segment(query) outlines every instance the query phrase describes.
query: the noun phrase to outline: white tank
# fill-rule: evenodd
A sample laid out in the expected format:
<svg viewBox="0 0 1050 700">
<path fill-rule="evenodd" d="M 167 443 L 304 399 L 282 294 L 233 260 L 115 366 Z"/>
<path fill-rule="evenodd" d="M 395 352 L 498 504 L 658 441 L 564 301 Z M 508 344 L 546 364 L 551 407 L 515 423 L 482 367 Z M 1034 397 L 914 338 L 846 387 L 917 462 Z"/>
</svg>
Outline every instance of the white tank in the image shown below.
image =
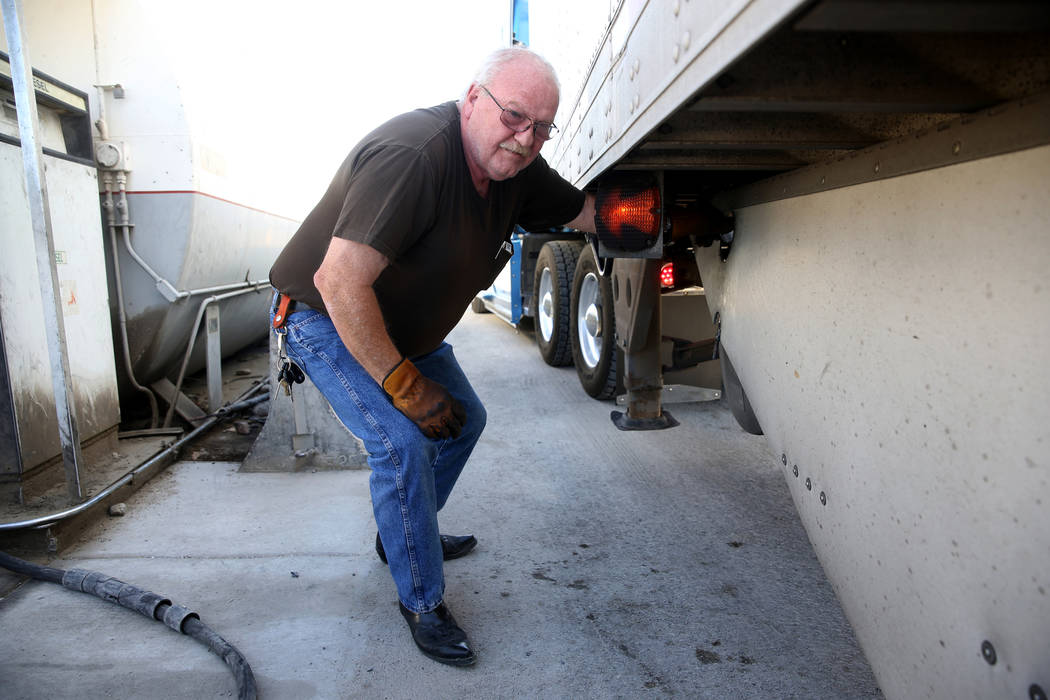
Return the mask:
<svg viewBox="0 0 1050 700">
<path fill-rule="evenodd" d="M 121 239 L 119 258 L 135 377 L 144 384 L 178 370 L 202 300 L 237 283 L 265 281 L 272 261 L 298 224 L 282 210 L 282 192 L 291 181 L 279 182 L 265 166 L 265 158 L 277 135 L 250 141 L 245 134 L 263 134 L 268 102 L 261 93 L 257 103 L 240 105 L 237 114 L 219 113 L 227 108 L 218 97 L 224 86 L 243 79 L 226 64 L 211 66 L 212 74 L 202 77 L 210 44 L 193 42 L 181 29 L 208 24 L 207 14 L 189 18 L 145 3 L 95 2 L 94 16 L 97 74 L 94 84 L 121 86 L 100 90 L 98 113 L 104 118 L 110 143 L 127 159 L 127 207 L 132 255 Z M 220 301 L 223 354 L 231 352 L 263 336 L 270 292 L 265 288 Z M 188 371 L 199 369 L 204 362 L 202 332 Z"/>
<path fill-rule="evenodd" d="M 22 5 L 25 51 L 37 74 L 36 92 L 57 255 L 80 436 L 84 442 L 113 431 L 120 420 L 117 386 L 126 387 L 111 240 L 116 235 L 132 368 L 138 382 L 147 385 L 164 376 L 176 378 L 203 301 L 219 294 L 222 348 L 224 356 L 264 336 L 271 292 L 266 282 L 270 265 L 298 224 L 281 194 L 288 186 L 262 167 L 276 137 L 248 139 L 249 132 L 264 133 L 260 115 L 270 104 L 267 94 L 234 115 L 213 109 L 215 91 L 238 76 L 216 69 L 213 82 L 200 80 L 206 60 L 187 33 L 171 26 L 170 18 L 146 3 L 111 0 L 37 0 Z M 0 259 L 0 352 L 7 368 L 0 376 L 0 445 L 11 458 L 0 464 L 0 485 L 15 483 L 61 454 L 47 351 L 11 82 L 0 76 L 0 201 L 4 209 L 3 244 L 15 252 Z M 204 366 L 203 329 L 187 370 L 191 372 Z M 107 199 L 117 222 L 128 221 L 126 246 L 123 226 L 109 227 Z M 11 75 L 7 61 L 0 60 L 0 75 Z M 0 33 L 0 49 L 9 54 L 6 38 Z M 207 24 L 206 15 L 183 21 Z"/>
<path fill-rule="evenodd" d="M 240 115 L 220 114 L 216 91 L 242 77 L 216 66 L 212 81 L 201 81 L 202 66 L 207 66 L 207 45 L 199 47 L 182 28 L 208 25 L 207 14 L 190 17 L 144 3 L 110 0 L 83 1 L 45 0 L 24 5 L 28 49 L 35 68 L 88 93 L 92 124 L 104 119 L 114 167 L 125 169 L 130 243 L 139 260 L 128 251 L 118 227 L 119 255 L 132 360 L 137 380 L 145 384 L 178 370 L 201 300 L 212 294 L 176 294 L 266 279 L 271 262 L 298 225 L 281 198 L 282 186 L 262 167 L 270 142 L 247 143 L 246 133 L 263 133 L 257 121 L 266 103 L 245 104 Z M 268 293 L 265 289 L 220 302 L 223 351 L 229 353 L 264 335 Z M 203 351 L 195 352 L 188 371 L 202 367 Z M 111 257 L 108 229 L 101 214 L 107 258 Z M 117 294 L 110 279 L 110 302 L 115 307 Z M 98 147 L 101 134 L 96 127 L 91 131 Z M 239 121 L 244 128 L 229 127 Z"/>
</svg>

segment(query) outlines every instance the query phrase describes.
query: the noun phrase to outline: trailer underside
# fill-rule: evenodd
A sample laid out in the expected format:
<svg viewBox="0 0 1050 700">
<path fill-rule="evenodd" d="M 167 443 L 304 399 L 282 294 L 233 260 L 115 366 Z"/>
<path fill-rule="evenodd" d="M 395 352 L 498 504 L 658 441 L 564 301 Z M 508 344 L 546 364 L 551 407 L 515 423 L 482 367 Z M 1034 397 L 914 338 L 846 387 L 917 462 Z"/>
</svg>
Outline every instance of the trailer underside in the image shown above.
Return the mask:
<svg viewBox="0 0 1050 700">
<path fill-rule="evenodd" d="M 709 306 L 746 403 L 777 454 L 812 543 L 888 697 L 1044 697 L 1050 683 L 1045 626 L 1050 617 L 1047 570 L 1050 559 L 1050 463 L 1042 456 L 1050 439 L 1045 401 L 1050 383 L 1044 360 L 1050 347 L 1050 301 L 1044 280 L 1050 257 L 1046 235 L 1050 213 L 1050 7 L 1038 2 L 753 1 L 721 5 L 684 2 L 619 5 L 551 163 L 580 186 L 591 186 L 616 169 L 661 171 L 668 208 L 710 201 L 735 218 L 732 248 L 695 247 Z M 652 329 L 645 318 L 620 329 L 622 346 L 641 348 Z M 646 307 L 641 295 L 617 302 L 618 323 L 623 309 Z"/>
</svg>

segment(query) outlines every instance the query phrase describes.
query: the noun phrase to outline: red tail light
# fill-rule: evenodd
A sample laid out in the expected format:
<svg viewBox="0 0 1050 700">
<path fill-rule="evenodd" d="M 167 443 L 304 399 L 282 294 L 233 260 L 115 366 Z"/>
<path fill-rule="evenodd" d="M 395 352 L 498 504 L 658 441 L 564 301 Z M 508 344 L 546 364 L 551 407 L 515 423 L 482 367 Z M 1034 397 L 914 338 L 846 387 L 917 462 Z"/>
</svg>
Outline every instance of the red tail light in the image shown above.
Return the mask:
<svg viewBox="0 0 1050 700">
<path fill-rule="evenodd" d="M 596 220 L 598 237 L 603 246 L 613 252 L 638 253 L 649 249 L 660 241 L 661 205 L 659 190 L 653 178 L 647 176 L 639 177 L 622 178 L 598 190 Z"/>
<path fill-rule="evenodd" d="M 664 264 L 661 268 L 659 277 L 660 277 L 661 288 L 675 288 L 675 275 L 674 264 L 669 262 Z"/>
</svg>

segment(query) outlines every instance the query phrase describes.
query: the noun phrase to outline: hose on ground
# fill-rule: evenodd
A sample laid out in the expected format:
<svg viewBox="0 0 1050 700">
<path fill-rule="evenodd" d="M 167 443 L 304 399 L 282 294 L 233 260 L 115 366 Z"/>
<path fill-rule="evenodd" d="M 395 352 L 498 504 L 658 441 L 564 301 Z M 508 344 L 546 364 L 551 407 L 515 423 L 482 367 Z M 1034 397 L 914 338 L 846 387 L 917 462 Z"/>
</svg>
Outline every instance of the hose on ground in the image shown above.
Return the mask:
<svg viewBox="0 0 1050 700">
<path fill-rule="evenodd" d="M 39 580 L 61 584 L 68 589 L 91 594 L 139 613 L 154 620 L 162 622 L 174 630 L 192 637 L 206 646 L 223 660 L 234 675 L 239 700 L 256 700 L 257 690 L 253 673 L 248 663 L 237 649 L 201 621 L 198 614 L 159 595 L 97 572 L 78 569 L 65 570 L 37 565 L 0 551 L 0 567 Z"/>
</svg>

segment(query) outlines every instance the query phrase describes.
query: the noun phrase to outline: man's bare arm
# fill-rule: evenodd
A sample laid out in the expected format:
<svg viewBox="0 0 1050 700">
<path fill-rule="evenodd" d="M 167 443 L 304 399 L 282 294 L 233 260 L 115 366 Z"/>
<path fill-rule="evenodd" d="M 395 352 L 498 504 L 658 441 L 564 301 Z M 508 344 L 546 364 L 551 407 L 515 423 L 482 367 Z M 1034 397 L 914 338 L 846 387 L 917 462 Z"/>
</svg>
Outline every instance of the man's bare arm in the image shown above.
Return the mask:
<svg viewBox="0 0 1050 700">
<path fill-rule="evenodd" d="M 596 233 L 595 218 L 595 199 L 594 195 L 590 193 L 586 193 L 583 207 L 577 217 L 564 225 L 585 232 Z"/>
<path fill-rule="evenodd" d="M 383 389 L 397 409 L 416 424 L 427 437 L 438 439 L 458 437 L 467 418 L 464 408 L 443 386 L 423 376 L 410 360 L 402 357 L 389 336 L 373 287 L 374 282 L 389 264 L 389 260 L 370 246 L 334 237 L 323 261 L 314 276 L 314 280 L 341 340 L 356 360 Z"/>
<path fill-rule="evenodd" d="M 389 263 L 386 257 L 370 246 L 333 236 L 325 258 L 314 276 L 314 282 L 320 293 L 338 334 L 352 355 L 380 385 L 386 376 L 403 359 L 390 338 L 372 285 Z"/>
</svg>

